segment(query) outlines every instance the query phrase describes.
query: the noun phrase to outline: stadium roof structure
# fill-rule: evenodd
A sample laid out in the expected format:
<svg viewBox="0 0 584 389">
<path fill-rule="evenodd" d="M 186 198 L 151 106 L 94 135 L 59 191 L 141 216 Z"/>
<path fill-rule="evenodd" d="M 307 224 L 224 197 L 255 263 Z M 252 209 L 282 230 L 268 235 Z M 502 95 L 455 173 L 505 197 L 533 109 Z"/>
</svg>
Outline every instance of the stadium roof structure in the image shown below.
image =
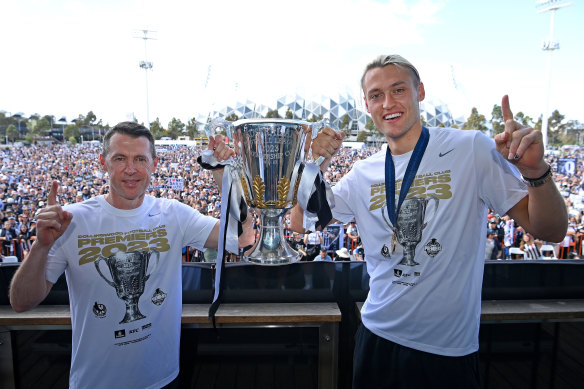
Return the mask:
<svg viewBox="0 0 584 389">
<path fill-rule="evenodd" d="M 306 98 L 299 94 L 282 96 L 268 105 L 249 100 L 236 102 L 231 105 L 227 105 L 216 111 L 209 112 L 208 117 L 202 116 L 197 117 L 197 121 L 203 125 L 210 119 L 235 115 L 240 119 L 249 119 L 266 117 L 269 111 L 277 111 L 280 117 L 285 118 L 288 111 L 292 113 L 292 118 L 298 120 L 321 119 L 328 119 L 333 126 L 341 128 L 345 116 L 349 117 L 345 127 L 352 132 L 363 130 L 370 117 L 364 109 L 363 104 L 357 102 L 352 95 L 346 93 L 333 96 L 326 96 L 322 95 L 310 98 Z M 437 126 L 451 127 L 456 124 L 459 128 L 464 123 L 464 119 L 454 119 L 446 104 L 439 102 L 425 101 L 421 103 L 422 116 L 428 126 Z"/>
</svg>

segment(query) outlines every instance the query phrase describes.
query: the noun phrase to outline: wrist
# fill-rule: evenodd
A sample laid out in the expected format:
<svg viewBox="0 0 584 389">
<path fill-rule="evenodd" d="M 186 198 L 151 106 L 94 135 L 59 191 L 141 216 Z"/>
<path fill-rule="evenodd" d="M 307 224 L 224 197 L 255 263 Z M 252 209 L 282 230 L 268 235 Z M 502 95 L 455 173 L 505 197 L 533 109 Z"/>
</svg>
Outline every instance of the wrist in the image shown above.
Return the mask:
<svg viewBox="0 0 584 389">
<path fill-rule="evenodd" d="M 542 160 L 540 165 L 536 168 L 519 168 L 519 170 L 523 178 L 529 180 L 535 180 L 539 178 L 545 174 L 550 168 L 549 164 Z"/>
<path fill-rule="evenodd" d="M 522 176 L 523 181 L 527 186 L 532 187 L 538 187 L 543 185 L 547 183 L 548 182 L 552 181 L 553 177 L 553 176 L 550 165 L 547 165 L 547 168 L 543 174 L 539 176 L 533 177 L 527 177 L 523 175 Z"/>
</svg>

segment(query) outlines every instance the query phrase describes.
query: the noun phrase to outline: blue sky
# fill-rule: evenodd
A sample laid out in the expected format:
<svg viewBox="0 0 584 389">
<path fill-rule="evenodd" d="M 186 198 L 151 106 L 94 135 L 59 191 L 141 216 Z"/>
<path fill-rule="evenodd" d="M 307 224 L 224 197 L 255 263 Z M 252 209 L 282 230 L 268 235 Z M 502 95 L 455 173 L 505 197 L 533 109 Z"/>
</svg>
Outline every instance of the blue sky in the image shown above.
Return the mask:
<svg viewBox="0 0 584 389">
<path fill-rule="evenodd" d="M 185 121 L 194 116 L 245 99 L 267 104 L 284 95 L 298 92 L 306 96 L 349 92 L 359 99 L 359 80 L 365 64 L 379 54 L 400 53 L 416 65 L 425 84 L 427 99 L 446 103 L 455 116 L 467 117 L 474 106 L 489 119 L 494 104 L 500 104 L 502 94 L 510 94 L 512 109 L 536 118 L 543 114 L 547 92 L 546 72 L 547 54 L 540 47 L 549 34 L 550 13 L 536 13 L 536 1 L 390 0 L 301 0 L 281 2 L 270 0 L 161 1 L 149 0 L 4 0 L 1 7 L 4 17 L 0 29 L 2 56 L 0 60 L 0 111 L 51 114 L 71 119 L 90 110 L 112 125 L 134 114 L 141 122 L 146 120 L 145 74 L 138 65 L 145 55 L 139 29 L 151 29 L 156 40 L 148 41 L 148 58 L 154 65 L 148 81 L 150 121 L 158 117 L 165 126 L 173 116 Z M 569 119 L 584 122 L 584 110 L 580 101 L 584 83 L 582 72 L 584 68 L 584 6 L 582 0 L 573 0 L 572 5 L 556 12 L 554 38 L 560 42 L 560 50 L 553 53 L 550 110 L 557 109 Z"/>
</svg>

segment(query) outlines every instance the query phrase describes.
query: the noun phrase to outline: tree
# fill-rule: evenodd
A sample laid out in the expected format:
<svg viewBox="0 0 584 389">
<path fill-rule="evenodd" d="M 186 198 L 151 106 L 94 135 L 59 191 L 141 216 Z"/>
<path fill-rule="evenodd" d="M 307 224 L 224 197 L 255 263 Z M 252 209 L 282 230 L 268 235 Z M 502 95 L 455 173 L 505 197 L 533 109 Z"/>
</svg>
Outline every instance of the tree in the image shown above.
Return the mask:
<svg viewBox="0 0 584 389">
<path fill-rule="evenodd" d="M 368 132 L 363 130 L 359 132 L 356 141 L 359 142 L 367 142 Z"/>
<path fill-rule="evenodd" d="M 519 122 L 523 125 L 525 126 L 532 127 L 533 125 L 533 119 L 522 112 L 521 111 L 516 114 L 515 115 L 514 119 Z"/>
<path fill-rule="evenodd" d="M 180 121 L 181 120 L 176 118 L 172 118 L 168 125 L 168 128 L 166 132 L 165 131 L 165 136 L 167 136 L 173 139 L 177 139 L 180 136 L 182 136 L 185 129 L 185 124 Z"/>
<path fill-rule="evenodd" d="M 234 122 L 238 120 L 239 120 L 238 114 L 237 116 L 235 113 L 233 113 L 230 115 L 225 117 L 225 120 L 232 122 Z"/>
<path fill-rule="evenodd" d="M 199 132 L 198 130 L 198 126 L 195 118 L 191 118 L 188 122 L 186 126 L 186 130 L 189 137 L 194 138 L 198 137 Z"/>
<path fill-rule="evenodd" d="M 11 142 L 15 142 L 18 138 L 19 136 L 19 132 L 15 125 L 14 124 L 10 124 L 7 128 L 6 131 L 6 135 Z"/>
<path fill-rule="evenodd" d="M 493 128 L 494 134 L 498 134 L 504 132 L 505 126 L 503 117 L 502 108 L 500 105 L 496 104 L 493 107 L 491 115 L 492 116 L 491 121 L 491 123 Z"/>
<path fill-rule="evenodd" d="M 293 113 L 289 107 L 288 108 L 285 114 L 285 118 L 288 119 L 294 119 L 294 117 Z"/>
<path fill-rule="evenodd" d="M 70 143 L 72 138 L 76 140 L 79 138 L 80 134 L 79 127 L 75 124 L 69 124 L 64 128 L 63 135 L 64 139 L 68 139 Z"/>
<path fill-rule="evenodd" d="M 369 133 L 368 135 L 373 135 L 373 133 L 377 130 L 375 125 L 372 119 L 370 118 L 369 118 L 365 126 Z"/>
<path fill-rule="evenodd" d="M 469 117 L 462 127 L 463 130 L 468 130 L 470 129 L 484 131 L 488 129 L 485 125 L 486 120 L 484 115 L 478 113 L 478 109 L 473 107 L 471 113 Z"/>
<path fill-rule="evenodd" d="M 563 123 L 565 118 L 565 115 L 560 114 L 558 110 L 554 110 L 548 120 L 548 144 L 555 145 L 561 145 L 561 137 L 565 132 L 566 124 Z"/>
<path fill-rule="evenodd" d="M 164 131 L 165 131 L 163 127 L 161 126 L 159 118 L 157 117 L 154 122 L 150 123 L 150 130 L 152 133 L 155 139 L 160 139 L 163 135 Z"/>
<path fill-rule="evenodd" d="M 278 111 L 276 110 L 269 110 L 266 115 L 266 118 L 281 118 Z"/>
<path fill-rule="evenodd" d="M 340 126 L 340 130 L 347 134 L 350 132 L 349 126 L 350 124 L 350 119 L 349 115 L 345 114 L 341 122 Z"/>
</svg>

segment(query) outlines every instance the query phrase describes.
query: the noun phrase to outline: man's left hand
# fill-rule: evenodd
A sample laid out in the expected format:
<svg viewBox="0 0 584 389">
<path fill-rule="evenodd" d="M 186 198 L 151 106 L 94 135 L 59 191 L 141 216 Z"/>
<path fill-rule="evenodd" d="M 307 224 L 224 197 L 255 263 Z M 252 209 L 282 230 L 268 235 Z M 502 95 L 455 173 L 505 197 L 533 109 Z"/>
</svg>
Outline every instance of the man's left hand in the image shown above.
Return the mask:
<svg viewBox="0 0 584 389">
<path fill-rule="evenodd" d="M 536 178 L 541 176 L 547 171 L 548 166 L 544 159 L 544 149 L 542 132 L 523 125 L 513 119 L 513 115 L 510 107 L 508 95 L 505 95 L 502 100 L 502 111 L 505 124 L 505 132 L 495 135 L 495 140 L 497 151 L 512 164 L 516 165 L 522 175 L 531 178 Z"/>
</svg>

